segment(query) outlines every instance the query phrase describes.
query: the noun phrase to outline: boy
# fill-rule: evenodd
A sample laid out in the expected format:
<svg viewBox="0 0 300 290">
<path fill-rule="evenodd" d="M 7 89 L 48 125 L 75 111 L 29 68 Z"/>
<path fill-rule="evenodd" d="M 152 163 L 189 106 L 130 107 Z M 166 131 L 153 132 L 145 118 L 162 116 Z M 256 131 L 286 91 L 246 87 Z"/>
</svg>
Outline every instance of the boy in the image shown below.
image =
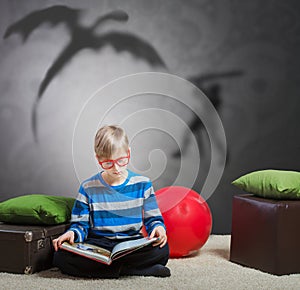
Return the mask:
<svg viewBox="0 0 300 290">
<path fill-rule="evenodd" d="M 166 266 L 169 256 L 169 250 L 164 222 L 157 204 L 151 181 L 147 178 L 126 169 L 130 158 L 130 150 L 127 136 L 123 129 L 117 126 L 103 126 L 96 134 L 94 147 L 97 159 L 103 170 L 82 183 L 79 189 L 79 194 L 74 204 L 70 229 L 65 233 L 53 241 L 55 251 L 53 264 L 64 273 L 75 276 L 99 278 L 117 278 L 123 275 L 132 275 L 166 277 L 170 276 L 170 271 Z M 110 250 L 119 242 L 133 239 L 142 238 L 141 231 L 143 223 L 150 238 L 159 237 L 158 241 L 152 245 L 147 246 L 118 259 L 108 266 L 59 249 L 60 245 L 65 241 L 71 243 L 84 241 Z"/>
</svg>

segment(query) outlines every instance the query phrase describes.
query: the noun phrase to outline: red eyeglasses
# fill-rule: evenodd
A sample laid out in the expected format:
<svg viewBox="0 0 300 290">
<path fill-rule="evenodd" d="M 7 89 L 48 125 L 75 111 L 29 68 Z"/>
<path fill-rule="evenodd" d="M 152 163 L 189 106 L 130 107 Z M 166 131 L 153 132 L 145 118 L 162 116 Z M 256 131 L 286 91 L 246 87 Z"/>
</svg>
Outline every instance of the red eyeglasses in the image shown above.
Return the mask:
<svg viewBox="0 0 300 290">
<path fill-rule="evenodd" d="M 124 157 L 120 157 L 120 158 L 114 160 L 110 160 L 98 161 L 102 168 L 105 169 L 109 169 L 113 168 L 116 163 L 119 167 L 121 167 L 126 166 L 129 162 L 130 156 L 130 152 L 128 149 L 128 155 Z M 98 158 L 100 157 L 98 156 L 97 156 Z"/>
</svg>

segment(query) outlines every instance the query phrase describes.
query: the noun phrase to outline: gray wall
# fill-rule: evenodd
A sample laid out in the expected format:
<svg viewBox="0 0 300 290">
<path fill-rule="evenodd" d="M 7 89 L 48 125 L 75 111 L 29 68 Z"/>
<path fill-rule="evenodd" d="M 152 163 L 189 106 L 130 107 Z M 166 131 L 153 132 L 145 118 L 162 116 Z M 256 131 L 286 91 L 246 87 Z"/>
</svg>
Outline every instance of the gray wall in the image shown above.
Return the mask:
<svg viewBox="0 0 300 290">
<path fill-rule="evenodd" d="M 95 32 L 101 34 L 114 30 L 134 34 L 153 46 L 166 64 L 167 68 L 151 64 L 143 58 L 137 58 L 128 52 L 117 52 L 108 45 L 97 51 L 85 49 L 76 54 L 53 79 L 43 94 L 37 108 L 37 123 L 38 143 L 34 139 L 31 125 L 32 111 L 40 85 L 48 69 L 71 39 L 67 26 L 62 23 L 52 27 L 48 24 L 43 24 L 34 30 L 25 43 L 17 33 L 0 40 L 0 130 L 1 134 L 0 201 L 28 193 L 44 193 L 57 195 L 76 196 L 79 182 L 97 169 L 93 156 L 92 145 L 92 136 L 103 114 L 109 111 L 106 122 L 121 123 L 128 129 L 134 154 L 133 168 L 142 173 L 148 172 L 156 189 L 169 185 L 176 184 L 192 187 L 206 197 L 213 214 L 213 233 L 229 233 L 231 228 L 231 198 L 240 192 L 230 184 L 232 180 L 249 171 L 268 168 L 299 170 L 300 147 L 299 142 L 300 69 L 299 62 L 300 40 L 300 6 L 298 1 L 237 1 L 233 0 L 165 1 L 74 1 L 0 0 L 0 34 L 4 35 L 7 27 L 33 11 L 60 4 L 83 10 L 79 20 L 81 26 L 89 26 L 100 16 L 120 7 L 130 15 L 128 23 L 108 23 Z M 209 196 L 201 192 L 209 166 L 211 155 L 209 139 L 199 120 L 194 122 L 195 129 L 190 132 L 168 120 L 168 112 L 177 115 L 179 120 L 191 125 L 199 109 L 206 111 L 205 104 L 192 93 L 182 96 L 181 102 L 163 97 L 144 94 L 122 100 L 121 96 L 95 96 L 98 102 L 91 104 L 97 90 L 108 83 L 126 75 L 151 71 L 173 74 L 185 79 L 213 75 L 199 84 L 217 108 L 226 135 L 227 147 L 227 162 L 220 183 L 216 182 L 217 189 Z M 187 153 L 179 159 L 172 154 L 185 146 L 185 140 L 192 140 L 194 136 L 200 147 L 201 162 L 195 182 L 191 184 L 190 177 L 199 163 L 195 158 L 198 153 L 193 144 L 187 143 Z M 180 179 L 175 179 L 183 160 L 191 165 Z M 77 137 L 78 118 L 88 130 Z M 85 121 L 79 118 L 83 108 L 90 119 Z M 184 104 L 192 101 L 195 109 L 187 109 Z M 151 129 L 142 129 L 151 126 L 151 112 L 156 122 Z M 112 97 L 116 97 L 113 108 L 108 108 Z M 150 115 L 139 115 L 150 107 Z M 165 114 L 161 116 L 156 108 L 164 110 Z M 225 154 L 221 149 L 217 152 L 220 156 Z M 179 128 L 177 132 L 169 133 L 175 128 Z M 218 87 L 217 93 L 210 89 Z M 221 134 L 214 128 L 217 137 Z"/>
</svg>

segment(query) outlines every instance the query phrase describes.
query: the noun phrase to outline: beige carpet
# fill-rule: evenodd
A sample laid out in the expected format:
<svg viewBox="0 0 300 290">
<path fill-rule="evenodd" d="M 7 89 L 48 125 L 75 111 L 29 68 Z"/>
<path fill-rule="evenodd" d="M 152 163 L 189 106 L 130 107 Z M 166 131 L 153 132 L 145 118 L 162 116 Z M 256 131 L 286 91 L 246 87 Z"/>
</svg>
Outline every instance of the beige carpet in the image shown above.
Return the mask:
<svg viewBox="0 0 300 290">
<path fill-rule="evenodd" d="M 109 280 L 97 280 L 77 278 L 70 277 L 63 275 L 55 268 L 31 275 L 18 275 L 6 273 L 0 273 L 0 289 L 14 290 L 21 289 L 66 289 L 70 290 L 97 289 L 155 289 L 239 289 L 300 289 L 300 274 L 276 276 L 261 272 L 253 269 L 240 266 L 229 261 L 230 236 L 226 236 L 212 235 L 206 244 L 196 256 L 182 259 L 171 259 L 168 264 L 173 276 L 169 278 L 137 277 L 123 277 L 119 279 Z"/>
</svg>

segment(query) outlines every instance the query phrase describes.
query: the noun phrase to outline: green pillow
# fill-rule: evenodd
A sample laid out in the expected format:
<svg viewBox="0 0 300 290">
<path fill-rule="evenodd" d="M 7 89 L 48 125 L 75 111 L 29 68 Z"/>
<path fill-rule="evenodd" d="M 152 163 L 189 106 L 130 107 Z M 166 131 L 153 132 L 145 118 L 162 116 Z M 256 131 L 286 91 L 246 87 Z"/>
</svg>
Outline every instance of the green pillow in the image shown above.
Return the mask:
<svg viewBox="0 0 300 290">
<path fill-rule="evenodd" d="M 293 171 L 277 170 L 264 170 L 252 172 L 240 177 L 232 182 L 232 184 L 245 191 L 262 197 L 278 199 L 300 199 L 300 172 Z"/>
<path fill-rule="evenodd" d="M 74 198 L 58 196 L 53 196 L 38 194 L 31 194 L 9 199 L 1 203 L 0 204 L 0 221 L 9 223 L 20 224 L 43 225 L 51 225 L 69 222 L 71 217 L 71 213 L 75 199 Z"/>
</svg>

